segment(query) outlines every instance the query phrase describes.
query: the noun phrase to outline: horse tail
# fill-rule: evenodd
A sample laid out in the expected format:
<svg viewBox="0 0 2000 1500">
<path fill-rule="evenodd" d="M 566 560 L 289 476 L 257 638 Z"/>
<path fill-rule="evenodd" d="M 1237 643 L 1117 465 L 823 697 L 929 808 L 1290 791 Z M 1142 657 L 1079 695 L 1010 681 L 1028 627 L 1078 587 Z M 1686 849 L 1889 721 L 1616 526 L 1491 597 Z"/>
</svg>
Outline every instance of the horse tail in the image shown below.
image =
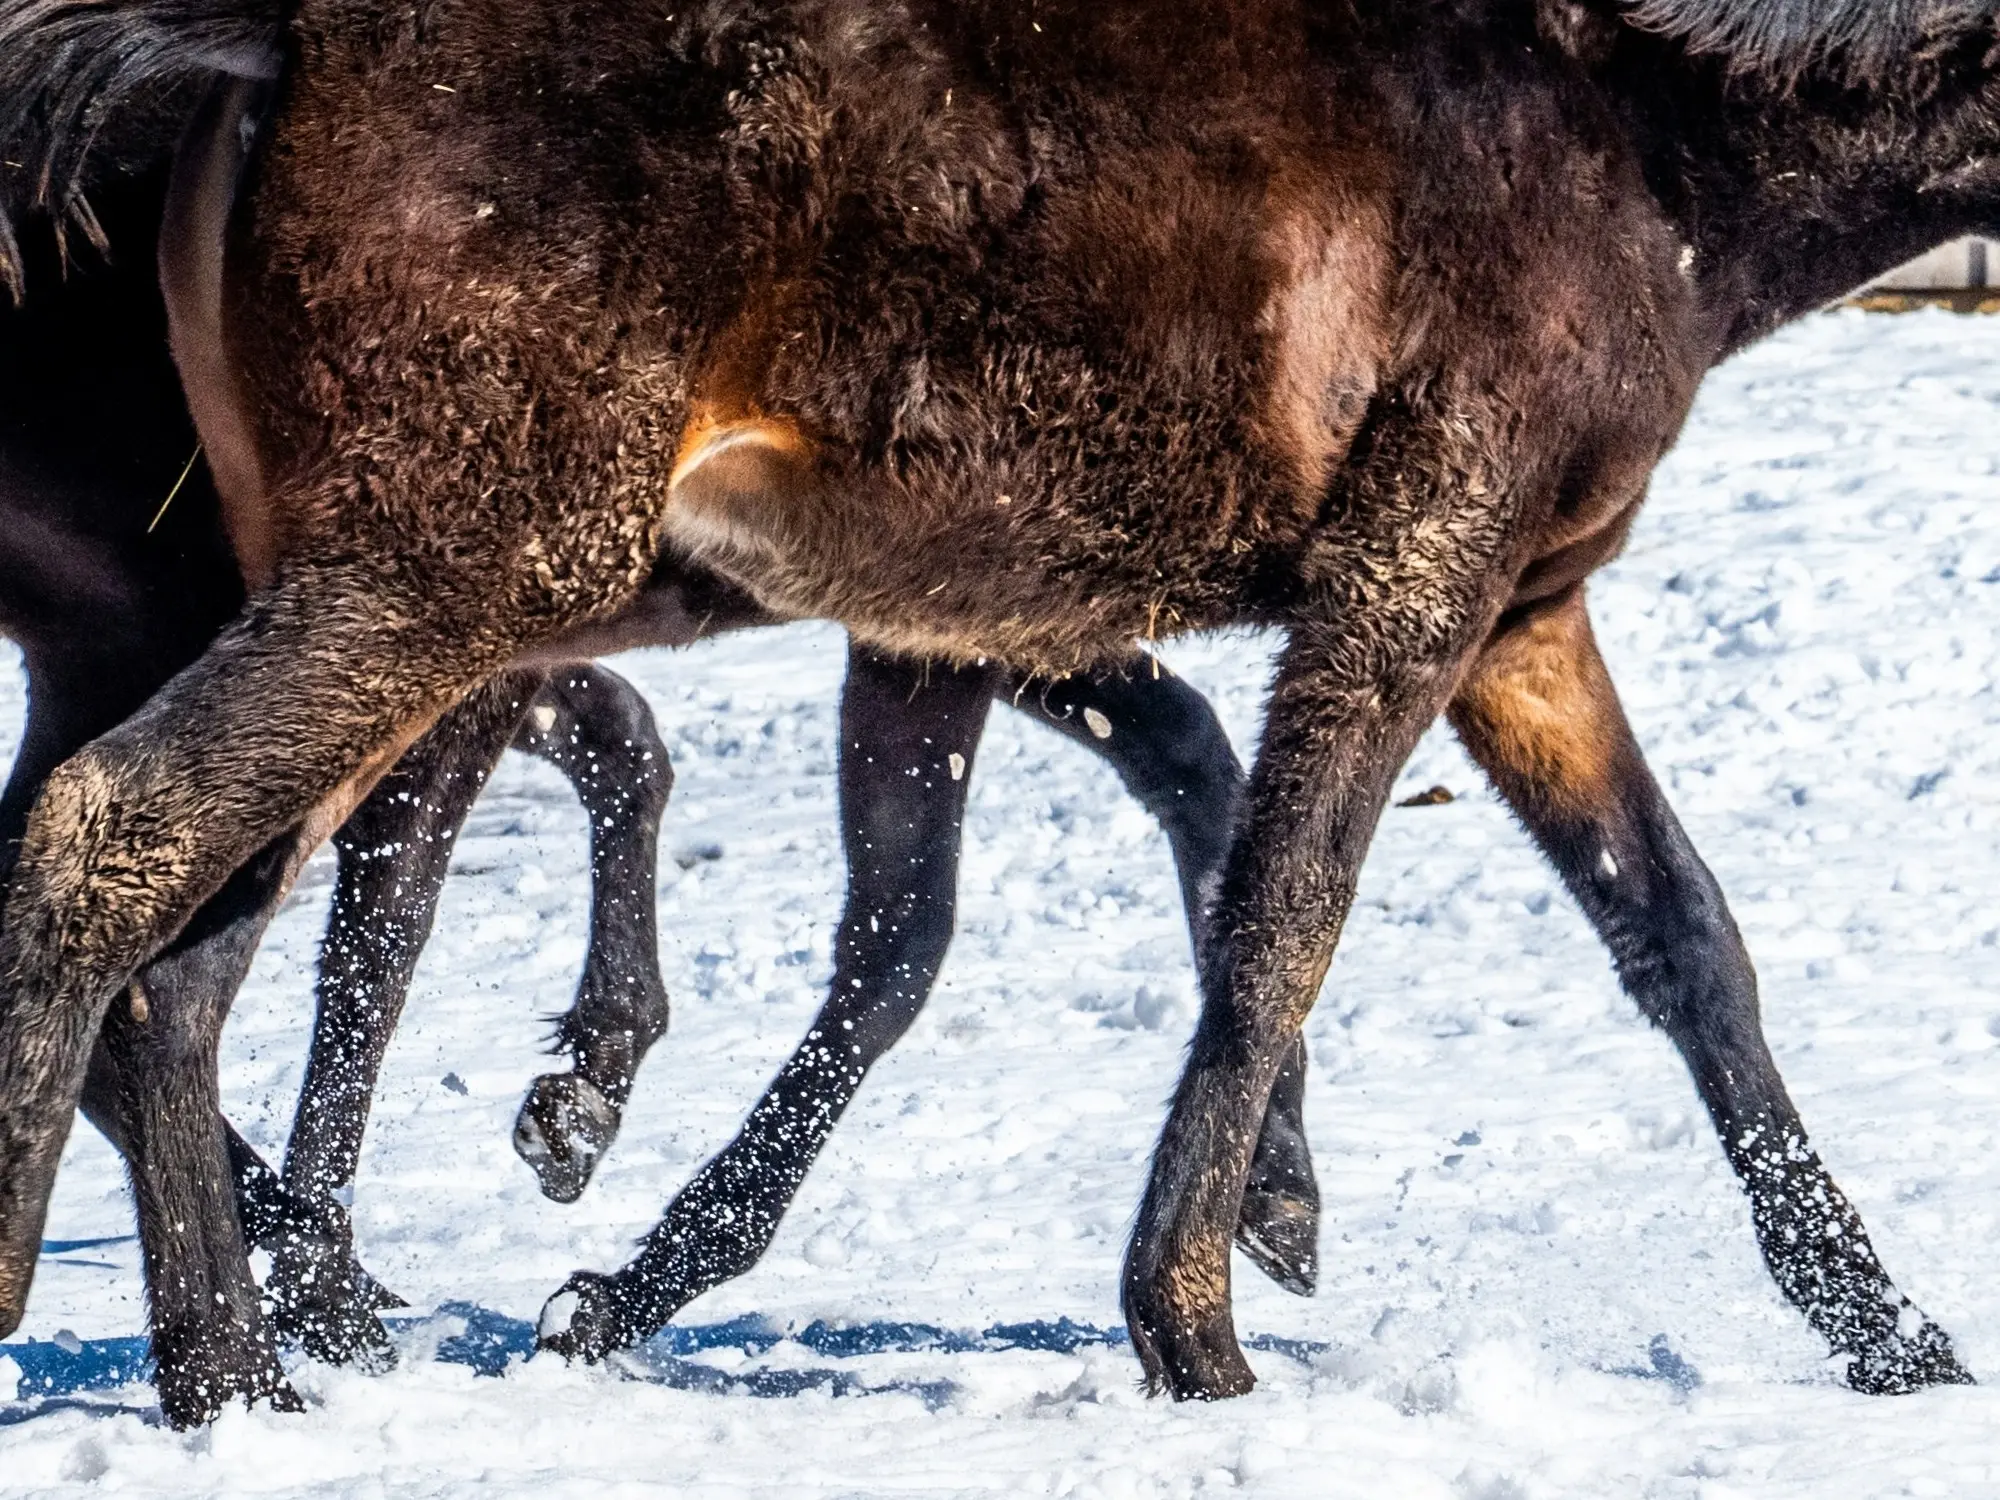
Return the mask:
<svg viewBox="0 0 2000 1500">
<path fill-rule="evenodd" d="M 0 156 L 7 160 L 0 174 L 29 173 L 26 193 L 9 190 L 0 176 L 0 279 L 18 300 L 24 289 L 24 267 L 11 216 L 22 207 L 41 209 L 60 225 L 72 223 L 101 249 L 104 237 L 83 195 L 85 168 L 105 126 L 129 112 L 156 109 L 168 98 L 218 74 L 260 79 L 276 79 L 283 66 L 287 0 L 0 0 Z"/>
</svg>

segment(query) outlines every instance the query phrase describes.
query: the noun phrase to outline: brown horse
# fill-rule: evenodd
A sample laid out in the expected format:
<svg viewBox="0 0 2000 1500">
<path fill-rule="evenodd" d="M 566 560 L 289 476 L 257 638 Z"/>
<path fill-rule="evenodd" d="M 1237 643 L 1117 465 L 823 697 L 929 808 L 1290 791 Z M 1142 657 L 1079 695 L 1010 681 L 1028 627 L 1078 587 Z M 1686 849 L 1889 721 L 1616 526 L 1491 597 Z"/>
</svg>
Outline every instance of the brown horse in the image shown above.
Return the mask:
<svg viewBox="0 0 2000 1500">
<path fill-rule="evenodd" d="M 391 1298 L 356 1262 L 346 1208 L 379 1069 L 432 921 L 457 831 L 502 749 L 511 744 L 563 770 L 589 815 L 593 893 L 585 973 L 554 1037 L 572 1066 L 537 1078 L 519 1112 L 513 1141 L 552 1199 L 575 1200 L 617 1131 L 638 1066 L 669 1020 L 655 937 L 656 835 L 673 774 L 643 697 L 602 667 L 571 665 L 504 672 L 442 718 L 333 836 L 339 861 L 320 968 L 312 1046 L 280 1178 L 215 1112 L 207 1078 L 173 1064 L 210 1051 L 257 941 L 283 890 L 283 868 L 267 863 L 145 966 L 99 1036 L 82 1108 L 125 1154 L 138 1203 L 161 1404 L 173 1422 L 200 1420 L 231 1394 L 282 1390 L 262 1327 L 324 1359 L 385 1361 L 392 1351 L 376 1310 Z M 29 721 L 0 801 L 0 907 L 30 807 L 53 768 L 131 712 L 201 651 L 242 604 L 243 589 L 180 392 L 154 260 L 175 121 L 122 112 L 90 183 L 90 221 L 116 255 L 63 266 L 47 214 L 16 204 L 29 299 L 0 313 L 0 630 L 21 648 L 29 682 Z M 754 1263 L 860 1079 L 923 1007 L 952 934 L 960 812 L 990 702 L 1008 701 L 1095 752 L 1160 821 L 1173 846 L 1189 913 L 1198 917 L 1223 856 L 1243 777 L 1227 738 L 1199 693 L 1159 670 L 1033 684 L 992 669 L 955 672 L 859 653 L 845 691 L 839 774 L 849 880 L 829 1003 L 816 1030 L 844 1030 L 857 1047 L 828 1068 L 824 1046 L 802 1047 L 745 1129 L 668 1215 L 700 1219 L 650 1298 L 675 1306 Z M 1297 1292 L 1313 1284 L 1318 1202 L 1300 1114 L 1303 1056 L 1273 1115 L 1237 1232 L 1257 1262 Z M 619 627 L 636 640 L 684 641 L 695 619 L 712 632 L 768 619 L 739 595 L 672 563 L 656 569 L 641 604 Z M 244 1242 L 271 1252 L 261 1320 Z M 220 1129 L 237 1189 L 204 1168 Z"/>
<path fill-rule="evenodd" d="M 84 1057 L 111 994 L 234 869 L 282 830 L 328 825 L 448 706 L 511 662 L 585 645 L 641 589 L 665 543 L 716 566 L 777 613 L 829 614 L 878 647 L 1051 673 L 1127 659 L 1137 639 L 1246 621 L 1289 632 L 1204 971 L 1204 1017 L 1160 1144 L 1125 1271 L 1126 1310 L 1150 1383 L 1183 1396 L 1228 1396 L 1253 1383 L 1231 1324 L 1228 1251 L 1267 1095 L 1320 987 L 1389 781 L 1425 725 L 1445 712 L 1599 927 L 1629 991 L 1680 1047 L 1740 1179 L 1772 1274 L 1866 1391 L 1967 1379 L 1945 1334 L 1902 1298 L 1810 1144 L 1760 1034 L 1753 972 L 1722 898 L 1645 768 L 1592 641 L 1582 581 L 1617 548 L 1705 369 L 1747 340 L 1992 212 L 2000 95 L 1989 6 L 1588 0 L 704 0 L 666 10 L 586 0 L 448 0 L 389 12 L 361 0 L 303 0 L 286 16 L 254 0 L 8 0 L 0 65 L 62 120 L 124 84 L 227 69 L 183 155 L 164 266 L 178 357 L 254 592 L 240 619 L 140 713 L 61 768 L 36 808 L 0 945 L 0 1325 L 15 1315 Z M 547 1334 L 559 1341 L 597 1315 L 586 1281 Z"/>
</svg>

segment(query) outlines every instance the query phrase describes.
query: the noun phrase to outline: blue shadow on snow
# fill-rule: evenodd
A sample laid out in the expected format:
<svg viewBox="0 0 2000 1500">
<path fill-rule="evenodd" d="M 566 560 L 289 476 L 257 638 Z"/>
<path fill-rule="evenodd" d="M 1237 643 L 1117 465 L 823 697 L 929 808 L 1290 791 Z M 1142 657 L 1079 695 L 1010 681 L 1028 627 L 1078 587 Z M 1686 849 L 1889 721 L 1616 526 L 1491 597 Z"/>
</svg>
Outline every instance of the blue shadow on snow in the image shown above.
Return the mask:
<svg viewBox="0 0 2000 1500">
<path fill-rule="evenodd" d="M 700 1392 L 780 1399 L 816 1390 L 837 1397 L 892 1393 L 915 1394 L 934 1410 L 949 1401 L 955 1389 L 950 1381 L 894 1381 L 875 1384 L 831 1367 L 729 1372 L 691 1358 L 710 1350 L 735 1349 L 754 1359 L 790 1340 L 822 1359 L 838 1361 L 885 1354 L 934 1353 L 961 1355 L 1021 1351 L 1071 1353 L 1086 1347 L 1122 1347 L 1128 1340 L 1123 1327 L 1101 1327 L 1064 1318 L 995 1325 L 980 1334 L 897 1320 L 838 1325 L 821 1319 L 793 1332 L 755 1314 L 716 1323 L 670 1326 L 618 1362 L 625 1377 Z M 78 1393 L 113 1390 L 151 1376 L 148 1341 L 142 1336 L 83 1340 L 66 1334 L 52 1340 L 0 1345 L 0 1355 L 20 1370 L 15 1403 L 0 1404 L 0 1426 L 52 1409 Z M 435 1359 L 493 1377 L 535 1352 L 534 1324 L 472 1303 L 448 1302 L 431 1315 L 388 1319 L 393 1328 L 409 1329 L 441 1317 L 459 1320 L 465 1326 L 437 1343 Z M 1261 1334 L 1245 1341 L 1251 1348 L 1308 1363 L 1329 1348 L 1322 1344 Z M 1655 1374 L 1674 1381 L 1662 1359 L 1663 1339 L 1653 1353 Z M 55 1242 L 63 1250 L 111 1242 Z M 1669 1350 L 1664 1358 L 1685 1369 Z"/>
</svg>

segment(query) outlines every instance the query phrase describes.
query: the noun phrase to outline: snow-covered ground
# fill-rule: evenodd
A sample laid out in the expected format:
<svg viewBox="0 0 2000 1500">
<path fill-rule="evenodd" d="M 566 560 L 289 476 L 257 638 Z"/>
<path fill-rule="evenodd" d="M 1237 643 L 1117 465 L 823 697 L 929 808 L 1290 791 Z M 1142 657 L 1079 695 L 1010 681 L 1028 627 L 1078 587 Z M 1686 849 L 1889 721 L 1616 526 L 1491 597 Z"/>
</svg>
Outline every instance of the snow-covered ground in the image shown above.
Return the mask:
<svg viewBox="0 0 2000 1500">
<path fill-rule="evenodd" d="M 688 1326 L 757 1315 L 766 1336 L 692 1357 L 750 1382 L 701 1382 L 661 1351 L 624 1376 L 534 1360 L 487 1379 L 434 1355 L 461 1324 L 450 1312 L 412 1322 L 401 1369 L 380 1379 L 301 1365 L 307 1416 L 236 1413 L 192 1436 L 159 1427 L 146 1386 L 0 1404 L 0 1494 L 431 1496 L 1355 1496 L 1371 1498 L 2000 1496 L 2000 1289 L 1987 1278 L 2000 1212 L 2000 388 L 2000 319 L 1819 316 L 1715 375 L 1627 551 L 1592 590 L 1602 640 L 1652 763 L 1732 900 L 1760 970 L 1772 1043 L 1818 1142 L 1896 1276 L 1995 1385 L 1876 1401 L 1845 1392 L 1758 1262 L 1744 1205 L 1670 1046 L 1635 1017 L 1580 915 L 1442 730 L 1421 746 L 1400 791 L 1444 783 L 1459 800 L 1387 814 L 1310 1035 L 1309 1121 L 1327 1203 L 1322 1292 L 1300 1302 L 1238 1262 L 1238 1326 L 1265 1340 L 1255 1395 L 1217 1407 L 1144 1401 L 1128 1349 L 929 1345 L 883 1325 L 1116 1327 L 1119 1252 L 1194 1009 L 1186 945 L 1164 841 L 1086 753 L 997 712 L 974 776 L 959 937 L 929 1013 L 870 1081 L 761 1267 L 686 1311 Z M 841 889 L 831 781 L 839 634 L 807 626 L 617 662 L 652 696 L 678 772 L 659 906 L 675 1026 L 643 1074 L 623 1135 L 582 1203 L 547 1204 L 508 1147 L 508 1124 L 580 961 L 586 904 L 582 818 L 553 772 L 511 759 L 474 815 L 379 1098 L 355 1210 L 366 1262 L 422 1310 L 457 1301 L 527 1319 L 573 1267 L 611 1267 L 742 1113 L 815 1009 Z M 144 1326 L 128 1202 L 112 1152 L 84 1127 L 70 1145 L 23 1338 L 105 1340 Z M 260 958 L 225 1045 L 225 1100 L 251 1139 L 277 1153 L 294 1096 L 327 870 L 317 865 Z M 1168 659 L 1212 695 L 1248 752 L 1271 643 L 1236 636 L 1175 644 Z M 19 677 L 0 667 L 0 746 L 19 728 Z M 832 1372 L 843 1382 L 772 1400 L 784 1371 Z M 862 1355 L 811 1330 L 852 1324 Z"/>
</svg>

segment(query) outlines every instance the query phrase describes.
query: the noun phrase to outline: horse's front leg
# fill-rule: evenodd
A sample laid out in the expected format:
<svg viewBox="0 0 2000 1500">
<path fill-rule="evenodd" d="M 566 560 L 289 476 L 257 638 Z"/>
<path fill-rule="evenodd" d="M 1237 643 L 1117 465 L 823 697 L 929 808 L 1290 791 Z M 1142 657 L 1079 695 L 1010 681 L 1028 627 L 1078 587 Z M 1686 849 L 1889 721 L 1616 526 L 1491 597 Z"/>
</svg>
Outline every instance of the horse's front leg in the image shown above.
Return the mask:
<svg viewBox="0 0 2000 1500">
<path fill-rule="evenodd" d="M 557 1022 L 557 1047 L 574 1061 L 571 1070 L 536 1078 L 519 1112 L 513 1136 L 516 1151 L 536 1173 L 546 1197 L 568 1203 L 579 1197 L 617 1133 L 639 1064 L 668 1027 L 669 1002 L 660 971 L 656 923 L 658 829 L 674 782 L 670 761 L 644 696 L 630 683 L 603 668 L 585 664 L 555 671 L 521 724 L 513 747 L 544 759 L 567 776 L 589 818 L 592 894 L 587 962 L 572 1007 Z"/>
<path fill-rule="evenodd" d="M 782 1067 L 733 1140 L 678 1194 L 633 1261 L 609 1276 L 580 1271 L 547 1303 L 541 1319 L 541 1345 L 570 1358 L 596 1359 L 648 1337 L 691 1299 L 756 1265 L 804 1178 L 873 1064 L 904 1035 L 930 994 L 953 932 L 961 828 L 971 764 L 986 719 L 993 674 L 906 662 L 852 649 L 841 711 L 840 813 L 849 880 L 830 991 L 803 1044 Z"/>
<path fill-rule="evenodd" d="M 354 561 L 301 568 L 253 601 L 205 653 L 127 721 L 71 758 L 51 776 L 31 817 L 0 933 L 0 1335 L 19 1326 L 56 1168 L 106 1010 L 142 964 L 161 951 L 249 857 L 278 838 L 298 833 L 307 846 L 324 836 L 440 713 L 536 636 L 517 619 L 500 619 L 478 632 L 462 618 L 448 623 L 405 575 Z M 174 1076 L 173 1097 L 208 1101 L 207 1130 L 175 1172 L 225 1187 L 233 1178 L 222 1131 L 214 1122 L 214 1050 L 187 1045 L 161 1055 L 158 1066 Z"/>
<path fill-rule="evenodd" d="M 1214 709 L 1198 691 L 1148 657 L 1124 671 L 1051 680 L 1003 678 L 995 695 L 1029 712 L 1111 765 L 1127 789 L 1160 824 L 1172 847 L 1197 964 L 1206 958 L 1209 908 L 1216 896 L 1244 797 L 1244 774 Z M 1281 1071 L 1265 1114 L 1236 1229 L 1236 1242 L 1258 1267 L 1288 1291 L 1310 1296 L 1317 1283 L 1320 1198 L 1303 1119 L 1307 1059 L 1302 1037 Z"/>
<path fill-rule="evenodd" d="M 1596 648 L 1580 586 L 1508 623 L 1486 646 L 1449 708 L 1457 733 L 1559 872 L 1611 952 L 1624 988 L 1679 1049 L 1750 1202 L 1760 1248 L 1778 1286 L 1838 1354 L 1849 1356 L 1847 1379 L 1856 1389 L 1880 1393 L 1970 1381 L 1947 1336 L 1903 1297 L 1879 1262 L 1862 1223 L 1810 1145 L 1763 1036 L 1754 970 L 1721 891 L 1687 839 L 1642 758 Z"/>
<path fill-rule="evenodd" d="M 1269 1100 L 1324 980 L 1370 839 L 1396 772 L 1447 700 L 1464 659 L 1483 633 L 1499 578 L 1484 556 L 1505 538 L 1499 527 L 1468 525 L 1462 534 L 1426 523 L 1422 534 L 1377 539 L 1366 562 L 1330 547 L 1328 605 L 1293 627 L 1273 685 L 1262 744 L 1214 913 L 1200 1022 L 1158 1146 L 1126 1261 L 1123 1286 L 1128 1325 L 1151 1390 L 1208 1400 L 1246 1392 L 1255 1380 L 1237 1342 L 1232 1318 L 1229 1250 Z"/>
<path fill-rule="evenodd" d="M 111 1006 L 91 1060 L 81 1100 L 85 1114 L 125 1156 L 137 1209 L 161 1408 L 171 1424 L 184 1427 L 208 1420 L 229 1401 L 269 1399 L 285 1410 L 298 1405 L 280 1370 L 245 1252 L 251 1227 L 285 1212 L 285 1196 L 266 1168 L 261 1180 L 247 1181 L 238 1154 L 257 1160 L 220 1114 L 215 1062 L 222 1027 L 258 944 L 297 864 L 298 843 L 287 836 L 247 863 Z M 218 1142 L 237 1171 L 216 1174 Z"/>
<path fill-rule="evenodd" d="M 400 1303 L 358 1265 L 344 1199 L 353 1185 L 383 1057 L 400 1019 L 418 959 L 430 934 L 455 840 L 466 817 L 545 679 L 541 669 L 503 672 L 464 699 L 419 740 L 334 835 L 337 872 L 318 969 L 315 1020 L 308 1059 L 286 1151 L 280 1211 L 258 1215 L 253 1238 L 273 1255 L 266 1287 L 278 1331 L 327 1363 L 388 1364 L 393 1353 L 377 1311 Z"/>
</svg>

